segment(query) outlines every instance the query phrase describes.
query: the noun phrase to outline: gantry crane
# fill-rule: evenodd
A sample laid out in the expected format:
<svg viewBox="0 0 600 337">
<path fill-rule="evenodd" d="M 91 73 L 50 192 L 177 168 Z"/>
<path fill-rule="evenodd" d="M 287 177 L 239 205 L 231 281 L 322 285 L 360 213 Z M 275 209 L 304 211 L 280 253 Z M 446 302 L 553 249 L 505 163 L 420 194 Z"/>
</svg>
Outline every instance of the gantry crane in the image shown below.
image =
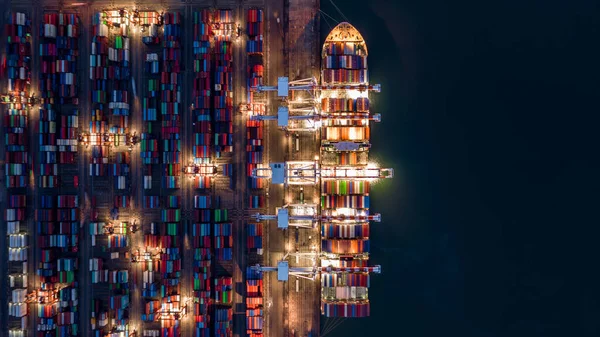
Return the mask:
<svg viewBox="0 0 600 337">
<path fill-rule="evenodd" d="M 318 161 L 290 161 L 282 163 L 272 163 L 267 167 L 253 169 L 252 173 L 252 177 L 257 178 L 270 178 L 273 184 L 298 185 L 313 185 L 318 183 L 320 179 L 340 179 L 365 180 L 389 178 L 393 178 L 393 169 L 389 168 L 340 166 L 320 167 Z"/>
<path fill-rule="evenodd" d="M 257 265 L 251 267 L 253 270 L 261 272 L 277 272 L 278 281 L 288 281 L 290 275 L 311 280 L 315 279 L 317 274 L 326 273 L 381 273 L 381 266 L 377 265 L 368 267 L 339 267 L 329 266 L 319 267 L 315 266 L 307 267 L 290 267 L 289 262 L 285 260 L 286 255 L 283 260 L 278 261 L 277 266 L 274 267 Z"/>
<path fill-rule="evenodd" d="M 25 303 L 32 303 L 49 304 L 57 302 L 59 299 L 58 294 L 60 290 L 64 288 L 64 286 L 57 285 L 55 288 L 51 289 L 38 290 L 34 290 L 25 296 Z"/>
<path fill-rule="evenodd" d="M 180 304 L 179 308 L 166 308 L 162 303 L 160 309 L 155 312 L 156 316 L 155 317 L 155 321 L 168 320 L 179 320 L 186 316 L 187 314 L 188 305 L 191 300 L 189 298 L 185 298 Z"/>
<path fill-rule="evenodd" d="M 382 87 L 378 84 L 373 85 L 361 84 L 350 84 L 328 85 L 319 85 L 315 77 L 292 81 L 289 81 L 289 77 L 278 77 L 278 81 L 276 86 L 271 86 L 259 85 L 250 89 L 257 92 L 276 91 L 278 97 L 287 98 L 290 91 L 305 91 L 310 93 L 315 98 L 315 92 L 329 90 L 356 90 L 360 92 L 371 91 L 380 92 Z"/>
<path fill-rule="evenodd" d="M 190 162 L 189 164 L 183 167 L 183 173 L 189 175 L 190 178 L 193 178 L 195 176 L 215 176 L 218 172 L 217 166 L 213 164 L 195 164 L 194 162 Z"/>
<path fill-rule="evenodd" d="M 109 235 L 115 234 L 115 227 L 122 230 L 123 227 L 127 230 L 128 230 L 132 233 L 134 233 L 138 230 L 138 226 L 136 221 L 135 221 L 131 224 L 127 223 L 129 222 L 124 222 L 125 226 L 121 226 L 115 226 L 112 222 L 107 224 L 103 227 L 105 235 L 106 234 L 111 234 Z M 120 233 L 116 233 L 119 234 L 123 234 L 121 231 Z"/>
<path fill-rule="evenodd" d="M 0 95 L 0 103 L 7 104 L 22 104 L 27 105 L 31 107 L 37 104 L 44 103 L 44 99 L 35 97 L 35 94 L 33 94 L 29 97 L 26 97 L 25 92 L 21 92 L 18 96 L 11 93 Z"/>
<path fill-rule="evenodd" d="M 254 216 L 257 222 L 264 221 L 277 220 L 278 228 L 282 229 L 286 229 L 290 226 L 301 228 L 314 228 L 315 224 L 319 219 L 316 213 L 316 205 L 303 204 L 301 205 L 294 205 L 313 211 L 304 212 L 308 214 L 300 214 L 290 215 L 289 209 L 288 205 L 281 207 L 276 208 L 276 215 L 268 215 L 257 213 Z M 308 223 L 290 223 L 290 219 L 292 221 L 303 221 Z"/>
<path fill-rule="evenodd" d="M 117 133 L 106 132 L 104 133 L 91 133 L 83 132 L 78 135 L 78 141 L 82 143 L 86 148 L 90 145 L 107 145 L 109 146 L 115 143 L 119 143 L 116 141 L 125 137 L 125 145 L 128 146 L 129 150 L 132 151 L 134 146 L 140 142 L 140 138 L 137 132 Z"/>
<path fill-rule="evenodd" d="M 265 221 L 276 220 L 278 228 L 282 229 L 286 229 L 290 226 L 305 228 L 313 228 L 316 222 L 363 222 L 370 221 L 381 222 L 381 214 L 377 213 L 373 214 L 335 215 L 325 214 L 318 215 L 315 211 L 313 214 L 297 215 L 290 215 L 289 212 L 288 206 L 283 206 L 285 207 L 276 208 L 276 215 L 268 215 L 257 213 L 254 216 L 257 221 Z M 310 224 L 290 224 L 290 220 L 295 221 L 301 221 L 310 222 Z"/>
<path fill-rule="evenodd" d="M 131 257 L 132 262 L 155 261 L 161 259 L 160 252 L 152 253 L 147 250 L 143 252 L 141 252 L 139 248 L 132 252 L 132 259 Z"/>
<path fill-rule="evenodd" d="M 381 122 L 381 114 L 372 114 L 356 112 L 341 114 L 319 113 L 316 107 L 295 108 L 287 106 L 278 106 L 277 116 L 269 115 L 250 115 L 250 120 L 266 121 L 273 120 L 277 120 L 277 126 L 286 131 L 317 131 L 321 126 L 323 121 L 333 120 L 338 121 L 352 120 Z M 290 126 L 290 120 L 297 121 L 309 121 L 309 127 Z M 295 113 L 292 115 L 289 113 Z"/>
</svg>

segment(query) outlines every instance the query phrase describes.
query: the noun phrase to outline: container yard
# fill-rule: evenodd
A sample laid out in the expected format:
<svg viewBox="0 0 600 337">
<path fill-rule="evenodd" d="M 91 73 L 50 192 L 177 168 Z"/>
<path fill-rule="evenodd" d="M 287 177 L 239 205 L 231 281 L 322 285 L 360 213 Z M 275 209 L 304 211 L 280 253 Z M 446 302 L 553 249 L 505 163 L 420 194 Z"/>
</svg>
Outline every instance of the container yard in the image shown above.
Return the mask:
<svg viewBox="0 0 600 337">
<path fill-rule="evenodd" d="M 370 122 L 380 120 L 370 112 L 369 94 L 380 87 L 369 84 L 366 43 L 353 26 L 343 23 L 332 30 L 322 47 L 318 42 L 319 26 L 304 32 L 315 42 L 312 48 L 293 46 L 319 8 L 308 8 L 305 4 L 256 1 L 251 4 L 195 4 L 170 1 L 137 7 L 133 4 L 78 4 L 60 8 L 43 0 L 34 11 L 25 4 L 14 5 L 3 20 L 6 46 L 0 79 L 5 187 L 2 199 L 3 256 L 8 262 L 0 284 L 6 291 L 0 298 L 0 335 L 124 337 L 128 336 L 205 337 L 319 336 L 321 320 L 338 317 L 365 317 L 371 314 L 368 290 L 380 268 L 369 264 L 371 221 L 380 221 L 380 215 L 371 211 L 370 192 L 374 180 L 393 176 L 391 169 L 381 169 L 369 161 Z M 281 20 L 285 17 L 290 30 L 284 37 Z"/>
</svg>

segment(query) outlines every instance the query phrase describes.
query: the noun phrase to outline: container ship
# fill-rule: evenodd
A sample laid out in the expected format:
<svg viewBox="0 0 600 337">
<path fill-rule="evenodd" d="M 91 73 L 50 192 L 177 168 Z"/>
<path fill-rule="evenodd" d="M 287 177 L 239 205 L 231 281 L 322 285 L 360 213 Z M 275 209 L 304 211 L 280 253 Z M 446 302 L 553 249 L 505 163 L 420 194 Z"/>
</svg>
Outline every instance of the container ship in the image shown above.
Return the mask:
<svg viewBox="0 0 600 337">
<path fill-rule="evenodd" d="M 359 32 L 351 24 L 344 22 L 334 28 L 327 37 L 322 48 L 322 68 L 321 81 L 323 86 L 333 85 L 341 89 L 321 91 L 321 114 L 338 118 L 324 118 L 321 130 L 321 146 L 320 157 L 323 168 L 332 167 L 341 168 L 349 171 L 369 168 L 368 153 L 370 146 L 370 121 L 374 119 L 369 110 L 369 90 L 358 90 L 368 85 L 367 48 L 365 41 Z M 367 271 L 369 252 L 369 199 L 370 179 L 328 179 L 324 176 L 321 183 L 321 207 L 322 215 L 333 220 L 321 222 L 322 252 L 325 257 L 322 261 L 322 267 L 356 267 L 347 272 L 323 273 L 321 279 L 321 310 L 325 317 L 365 317 L 370 315 L 370 304 L 368 299 L 369 275 Z"/>
</svg>

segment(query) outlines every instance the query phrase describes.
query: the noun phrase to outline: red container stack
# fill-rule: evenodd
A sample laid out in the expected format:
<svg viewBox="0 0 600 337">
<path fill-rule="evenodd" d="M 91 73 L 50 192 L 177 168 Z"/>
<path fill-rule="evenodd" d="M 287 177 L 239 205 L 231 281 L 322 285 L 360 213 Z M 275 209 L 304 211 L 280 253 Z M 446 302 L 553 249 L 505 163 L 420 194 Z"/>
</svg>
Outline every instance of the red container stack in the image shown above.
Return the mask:
<svg viewBox="0 0 600 337">
<path fill-rule="evenodd" d="M 251 267 L 247 267 L 246 274 L 246 335 L 252 337 L 257 337 L 262 336 L 263 322 L 263 285 L 262 274 L 251 269 Z"/>
</svg>

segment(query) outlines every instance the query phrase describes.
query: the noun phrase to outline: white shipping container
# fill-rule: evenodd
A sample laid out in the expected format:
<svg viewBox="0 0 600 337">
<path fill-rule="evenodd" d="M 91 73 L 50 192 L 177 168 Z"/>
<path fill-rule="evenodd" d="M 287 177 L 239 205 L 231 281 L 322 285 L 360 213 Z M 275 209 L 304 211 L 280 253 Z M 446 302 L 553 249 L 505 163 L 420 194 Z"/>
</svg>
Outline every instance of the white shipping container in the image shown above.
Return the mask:
<svg viewBox="0 0 600 337">
<path fill-rule="evenodd" d="M 144 176 L 144 189 L 151 189 L 152 187 L 152 177 L 150 176 Z"/>
<path fill-rule="evenodd" d="M 125 38 L 124 36 L 123 41 L 123 49 L 127 49 L 126 50 L 130 49 L 130 43 L 129 38 Z"/>
<path fill-rule="evenodd" d="M 24 67 L 21 67 L 19 70 L 19 77 L 22 81 L 23 80 L 26 78 L 26 72 Z"/>
<path fill-rule="evenodd" d="M 27 291 L 26 289 L 16 289 L 12 291 L 12 302 L 15 303 L 20 303 L 25 302 L 26 299 Z"/>
<path fill-rule="evenodd" d="M 14 209 L 7 209 L 5 214 L 5 220 L 8 221 L 12 221 L 16 220 L 16 210 Z"/>
<path fill-rule="evenodd" d="M 99 270 L 101 263 L 99 258 L 93 258 L 89 260 L 89 263 L 90 271 Z"/>
<path fill-rule="evenodd" d="M 9 247 L 16 248 L 22 247 L 26 247 L 27 245 L 27 235 L 18 234 L 16 235 L 10 235 L 9 238 Z"/>
<path fill-rule="evenodd" d="M 65 76 L 65 83 L 68 85 L 74 84 L 74 74 L 72 73 L 66 73 Z"/>
<path fill-rule="evenodd" d="M 17 25 L 25 25 L 26 21 L 25 18 L 25 14 L 23 13 L 17 13 L 16 16 L 16 21 Z"/>
<path fill-rule="evenodd" d="M 112 101 L 114 102 L 109 102 L 109 108 L 112 109 L 128 109 L 130 108 L 128 103 L 120 102 L 116 102 Z M 116 96 L 113 96 L 113 100 L 116 100 Z"/>
<path fill-rule="evenodd" d="M 111 259 L 118 259 L 119 257 L 119 253 L 117 252 L 112 252 L 111 255 Z"/>
<path fill-rule="evenodd" d="M 55 145 L 41 145 L 40 147 L 40 151 L 45 152 L 55 152 L 57 148 Z"/>
<path fill-rule="evenodd" d="M 106 37 L 108 34 L 108 26 L 103 24 L 99 24 L 98 26 L 97 24 L 97 30 L 96 32 L 97 36 Z"/>
<path fill-rule="evenodd" d="M 18 234 L 20 231 L 20 221 L 9 221 L 11 222 L 7 222 L 7 235 L 14 234 Z"/>
<path fill-rule="evenodd" d="M 158 34 L 158 26 L 155 24 L 151 24 L 149 28 L 149 36 L 156 37 Z"/>
<path fill-rule="evenodd" d="M 9 337 L 24 337 L 24 331 L 19 329 L 20 330 L 14 329 L 10 330 L 9 331 Z"/>
<path fill-rule="evenodd" d="M 27 315 L 27 304 L 25 303 L 9 303 L 9 316 L 18 317 L 22 317 L 26 315 Z"/>
<path fill-rule="evenodd" d="M 47 37 L 52 38 L 56 38 L 57 32 L 57 27 L 51 24 L 44 24 L 44 36 Z"/>
<path fill-rule="evenodd" d="M 127 188 L 124 186 L 126 185 L 125 182 L 125 176 L 118 176 L 118 189 L 123 189 Z"/>
</svg>

